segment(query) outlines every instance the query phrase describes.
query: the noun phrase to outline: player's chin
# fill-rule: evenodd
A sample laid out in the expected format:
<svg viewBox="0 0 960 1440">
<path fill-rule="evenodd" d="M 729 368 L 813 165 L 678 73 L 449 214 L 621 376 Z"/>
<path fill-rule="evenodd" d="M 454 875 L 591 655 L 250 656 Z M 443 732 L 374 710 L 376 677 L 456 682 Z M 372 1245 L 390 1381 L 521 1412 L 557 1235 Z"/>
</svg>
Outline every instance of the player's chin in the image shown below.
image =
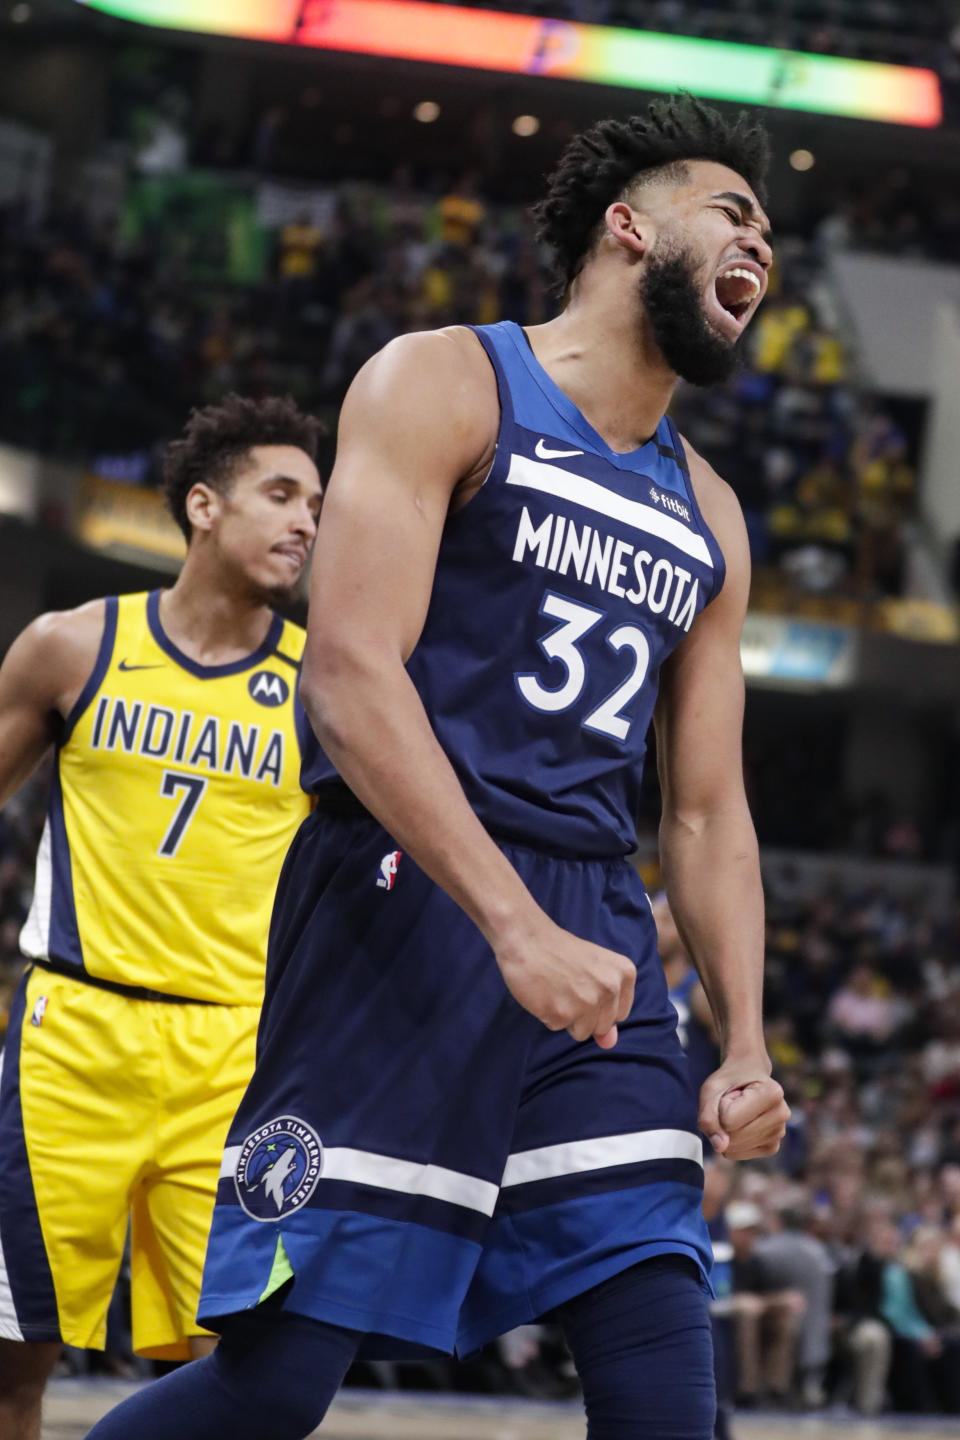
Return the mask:
<svg viewBox="0 0 960 1440">
<path fill-rule="evenodd" d="M 276 573 L 265 572 L 254 575 L 247 575 L 251 590 L 258 601 L 274 607 L 289 605 L 297 597 L 297 583 L 299 579 L 299 571 L 295 579 L 286 578 L 281 580 Z"/>
</svg>

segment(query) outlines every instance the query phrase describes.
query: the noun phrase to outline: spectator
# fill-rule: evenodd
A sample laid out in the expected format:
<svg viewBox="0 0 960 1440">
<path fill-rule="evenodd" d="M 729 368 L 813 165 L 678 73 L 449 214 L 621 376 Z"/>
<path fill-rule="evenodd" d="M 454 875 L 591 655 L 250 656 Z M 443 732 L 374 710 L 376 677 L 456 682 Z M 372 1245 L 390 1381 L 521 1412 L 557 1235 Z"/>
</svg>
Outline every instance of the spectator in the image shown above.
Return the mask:
<svg viewBox="0 0 960 1440">
<path fill-rule="evenodd" d="M 835 1267 L 825 1244 L 813 1234 L 814 1216 L 808 1193 L 798 1186 L 775 1211 L 780 1228 L 757 1241 L 754 1253 L 765 1275 L 767 1284 L 777 1293 L 793 1293 L 803 1297 L 802 1317 L 797 1342 L 796 1364 L 801 1398 L 805 1406 L 818 1407 L 825 1403 L 824 1379 L 831 1352 L 831 1324 Z"/>
<path fill-rule="evenodd" d="M 798 1336 L 805 1309 L 804 1297 L 798 1290 L 778 1287 L 768 1267 L 756 1252 L 762 1219 L 760 1208 L 751 1201 L 743 1200 L 727 1205 L 726 1216 L 733 1253 L 733 1306 L 737 1351 L 737 1405 L 744 1408 L 754 1408 L 762 1399 L 783 1407 L 789 1399 L 793 1380 Z"/>
<path fill-rule="evenodd" d="M 873 1215 L 868 1225 L 865 1244 L 857 1257 L 845 1267 L 838 1279 L 838 1307 L 845 1331 L 844 1343 L 852 1365 L 852 1400 L 856 1409 L 866 1416 L 879 1415 L 884 1405 L 893 1351 L 893 1333 L 882 1313 L 884 1261 L 889 1247 L 894 1254 L 900 1237 L 885 1215 Z"/>
</svg>

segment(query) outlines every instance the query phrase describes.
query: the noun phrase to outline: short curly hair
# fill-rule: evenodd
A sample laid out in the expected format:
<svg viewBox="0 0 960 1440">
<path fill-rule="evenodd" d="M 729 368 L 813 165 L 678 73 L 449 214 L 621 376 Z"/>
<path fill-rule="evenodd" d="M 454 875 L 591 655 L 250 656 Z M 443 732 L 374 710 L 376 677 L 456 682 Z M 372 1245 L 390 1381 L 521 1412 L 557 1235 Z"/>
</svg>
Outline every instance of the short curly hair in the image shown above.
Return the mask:
<svg viewBox="0 0 960 1440">
<path fill-rule="evenodd" d="M 765 205 L 765 183 L 770 157 L 769 139 L 763 123 L 744 110 L 731 120 L 691 95 L 683 94 L 651 102 L 645 115 L 600 121 L 569 141 L 554 172 L 549 176 L 547 194 L 532 210 L 538 237 L 553 250 L 553 278 L 561 295 L 567 291 L 599 238 L 601 225 L 607 208 L 649 171 L 673 172 L 682 179 L 684 162 L 704 159 L 725 165 L 742 176 Z"/>
<path fill-rule="evenodd" d="M 288 445 L 302 449 L 315 463 L 324 427 L 318 419 L 301 411 L 291 397 L 272 396 L 257 400 L 230 393 L 221 402 L 192 410 L 183 435 L 168 445 L 163 462 L 163 488 L 167 505 L 189 544 L 193 530 L 186 512 L 186 499 L 191 488 L 200 481 L 224 494 L 228 494 L 240 464 L 253 448 L 264 445 Z"/>
</svg>

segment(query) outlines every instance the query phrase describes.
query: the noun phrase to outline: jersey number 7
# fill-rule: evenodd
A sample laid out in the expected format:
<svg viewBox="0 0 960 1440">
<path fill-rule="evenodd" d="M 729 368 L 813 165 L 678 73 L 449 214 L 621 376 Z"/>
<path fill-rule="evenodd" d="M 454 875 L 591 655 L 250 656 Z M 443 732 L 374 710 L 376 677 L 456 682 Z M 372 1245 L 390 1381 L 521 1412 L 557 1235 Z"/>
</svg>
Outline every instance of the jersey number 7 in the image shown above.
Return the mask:
<svg viewBox="0 0 960 1440">
<path fill-rule="evenodd" d="M 163 772 L 161 787 L 161 795 L 173 799 L 179 791 L 184 792 L 157 852 L 161 856 L 170 857 L 176 854 L 191 820 L 208 785 L 208 778 L 169 770 Z"/>
</svg>

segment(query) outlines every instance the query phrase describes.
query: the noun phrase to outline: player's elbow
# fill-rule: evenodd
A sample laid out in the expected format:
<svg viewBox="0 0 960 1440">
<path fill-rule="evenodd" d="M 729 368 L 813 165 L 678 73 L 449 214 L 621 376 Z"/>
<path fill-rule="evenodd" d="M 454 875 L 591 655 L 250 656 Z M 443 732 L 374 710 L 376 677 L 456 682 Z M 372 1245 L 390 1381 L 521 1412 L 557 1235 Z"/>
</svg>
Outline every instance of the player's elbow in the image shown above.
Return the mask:
<svg viewBox="0 0 960 1440">
<path fill-rule="evenodd" d="M 744 848 L 755 849 L 756 839 L 748 804 L 741 784 L 722 785 L 695 796 L 688 796 L 681 800 L 672 798 L 663 805 L 661 821 L 661 845 L 681 844 L 708 839 L 714 841 L 719 832 L 729 838 L 735 849 Z"/>
<path fill-rule="evenodd" d="M 342 680 L 345 668 L 341 658 L 337 656 L 336 647 L 326 641 L 312 640 L 305 654 L 299 684 L 300 699 L 316 735 L 325 746 L 336 739 L 340 728 L 337 717 L 342 707 Z"/>
<path fill-rule="evenodd" d="M 312 726 L 323 747 L 332 751 L 345 742 L 356 727 L 366 697 L 377 691 L 377 667 L 375 659 L 351 638 L 332 630 L 318 632 L 311 636 L 304 658 L 299 689 L 300 698 Z"/>
</svg>

